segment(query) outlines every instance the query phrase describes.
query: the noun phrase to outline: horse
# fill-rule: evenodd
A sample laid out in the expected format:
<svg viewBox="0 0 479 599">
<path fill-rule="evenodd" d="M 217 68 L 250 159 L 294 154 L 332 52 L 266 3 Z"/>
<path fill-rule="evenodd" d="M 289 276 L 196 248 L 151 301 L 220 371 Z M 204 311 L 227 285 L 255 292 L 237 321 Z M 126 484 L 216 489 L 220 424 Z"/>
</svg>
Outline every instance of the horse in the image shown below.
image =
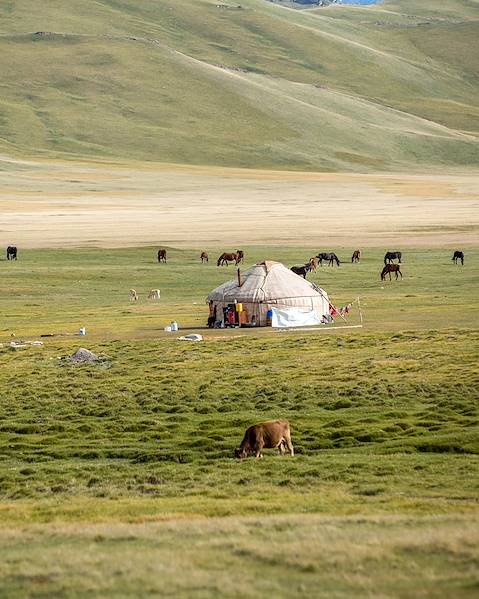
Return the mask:
<svg viewBox="0 0 479 599">
<path fill-rule="evenodd" d="M 167 254 L 166 249 L 160 249 L 158 252 L 158 262 L 162 262 L 166 263 L 167 261 Z"/>
<path fill-rule="evenodd" d="M 324 252 L 323 253 L 319 253 L 316 257 L 317 257 L 321 266 L 323 261 L 328 262 L 329 266 L 334 266 L 334 262 L 337 262 L 336 263 L 339 268 L 340 264 L 340 261 L 336 254 L 333 252 L 328 253 Z"/>
<path fill-rule="evenodd" d="M 240 263 L 244 263 L 244 251 L 240 250 L 238 250 L 236 251 L 237 257 L 236 265 Z"/>
<path fill-rule="evenodd" d="M 399 264 L 386 264 L 383 269 L 381 273 L 381 280 L 385 280 L 386 274 L 389 274 L 390 281 L 391 279 L 391 273 L 395 273 L 396 281 L 398 278 L 398 274 L 402 276 L 402 275 Z"/>
<path fill-rule="evenodd" d="M 388 263 L 392 263 L 394 259 L 398 259 L 398 263 L 401 263 L 402 252 L 398 251 L 393 252 L 387 251 L 384 257 L 384 262 L 385 266 Z"/>
<path fill-rule="evenodd" d="M 234 253 L 227 253 L 225 252 L 219 256 L 217 263 L 217 266 L 222 266 L 226 264 L 228 266 L 229 261 L 230 262 L 235 262 L 235 264 L 239 264 L 238 254 L 233 252 Z"/>
<path fill-rule="evenodd" d="M 201 262 L 201 263 L 210 261 L 209 260 L 208 253 L 204 251 L 202 251 L 200 256 Z"/>
<path fill-rule="evenodd" d="M 7 260 L 17 260 L 17 247 L 15 246 L 8 246 L 6 251 L 7 255 Z"/>
<path fill-rule="evenodd" d="M 160 289 L 151 289 L 148 294 L 148 299 L 159 300 L 160 300 L 161 294 Z"/>
<path fill-rule="evenodd" d="M 311 264 L 309 263 L 308 263 L 303 266 L 294 266 L 289 269 L 299 276 L 301 276 L 305 279 L 308 272 L 311 272 L 312 268 Z"/>
<path fill-rule="evenodd" d="M 311 271 L 315 271 L 317 270 L 318 262 L 318 258 L 315 256 L 314 256 L 309 259 L 308 264 L 310 264 L 311 268 Z"/>
<path fill-rule="evenodd" d="M 464 252 L 456 250 L 454 253 L 452 260 L 455 264 L 458 264 L 458 260 L 460 260 L 462 266 L 464 263 Z"/>
<path fill-rule="evenodd" d="M 135 289 L 130 289 L 129 294 L 129 300 L 132 301 L 138 301 L 139 297 Z"/>
<path fill-rule="evenodd" d="M 359 263 L 360 261 L 361 254 L 361 250 L 358 249 L 353 252 L 351 260 L 351 263 Z"/>
</svg>

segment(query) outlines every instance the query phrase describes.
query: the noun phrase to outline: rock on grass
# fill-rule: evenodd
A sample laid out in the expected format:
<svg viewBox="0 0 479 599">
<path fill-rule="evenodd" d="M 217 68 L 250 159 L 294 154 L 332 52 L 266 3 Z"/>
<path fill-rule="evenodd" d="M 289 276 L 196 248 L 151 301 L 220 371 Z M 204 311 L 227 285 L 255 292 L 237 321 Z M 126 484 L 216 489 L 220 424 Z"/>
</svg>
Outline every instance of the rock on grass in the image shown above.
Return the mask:
<svg viewBox="0 0 479 599">
<path fill-rule="evenodd" d="M 96 363 L 100 361 L 100 358 L 94 353 L 84 348 L 80 348 L 69 358 L 69 362 L 73 364 Z"/>
</svg>

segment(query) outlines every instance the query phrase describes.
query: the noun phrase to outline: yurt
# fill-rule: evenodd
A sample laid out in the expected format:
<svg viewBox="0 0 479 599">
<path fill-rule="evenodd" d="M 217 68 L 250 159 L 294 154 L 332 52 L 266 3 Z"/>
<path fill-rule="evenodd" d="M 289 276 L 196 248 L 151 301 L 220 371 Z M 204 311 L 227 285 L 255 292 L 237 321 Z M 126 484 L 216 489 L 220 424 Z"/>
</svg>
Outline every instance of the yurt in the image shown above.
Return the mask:
<svg viewBox="0 0 479 599">
<path fill-rule="evenodd" d="M 234 326 L 270 326 L 281 327 L 323 324 L 329 317 L 330 303 L 326 292 L 310 282 L 297 275 L 281 263 L 273 261 L 265 261 L 257 264 L 243 273 L 238 272 L 238 277 L 216 288 L 207 297 L 210 309 L 209 325 Z"/>
</svg>

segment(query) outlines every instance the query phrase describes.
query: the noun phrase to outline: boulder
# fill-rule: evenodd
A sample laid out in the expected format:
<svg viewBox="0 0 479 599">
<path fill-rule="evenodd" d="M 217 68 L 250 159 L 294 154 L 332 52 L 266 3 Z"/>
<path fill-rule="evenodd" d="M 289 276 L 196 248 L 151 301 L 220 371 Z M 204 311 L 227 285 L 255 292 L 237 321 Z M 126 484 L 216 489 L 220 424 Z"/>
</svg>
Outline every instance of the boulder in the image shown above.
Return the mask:
<svg viewBox="0 0 479 599">
<path fill-rule="evenodd" d="M 80 348 L 69 358 L 69 362 L 73 364 L 92 363 L 96 363 L 101 359 L 97 355 L 90 351 L 84 348 Z"/>
</svg>

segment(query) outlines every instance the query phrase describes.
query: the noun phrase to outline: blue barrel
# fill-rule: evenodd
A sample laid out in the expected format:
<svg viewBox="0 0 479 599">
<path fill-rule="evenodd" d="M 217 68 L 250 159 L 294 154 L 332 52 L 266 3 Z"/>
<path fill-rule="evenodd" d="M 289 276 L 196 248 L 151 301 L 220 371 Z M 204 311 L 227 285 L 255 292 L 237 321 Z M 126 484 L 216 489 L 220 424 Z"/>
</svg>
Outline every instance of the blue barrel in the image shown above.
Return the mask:
<svg viewBox="0 0 479 599">
<path fill-rule="evenodd" d="M 270 309 L 267 311 L 266 326 L 272 326 L 272 323 L 273 311 L 274 310 Z"/>
</svg>

